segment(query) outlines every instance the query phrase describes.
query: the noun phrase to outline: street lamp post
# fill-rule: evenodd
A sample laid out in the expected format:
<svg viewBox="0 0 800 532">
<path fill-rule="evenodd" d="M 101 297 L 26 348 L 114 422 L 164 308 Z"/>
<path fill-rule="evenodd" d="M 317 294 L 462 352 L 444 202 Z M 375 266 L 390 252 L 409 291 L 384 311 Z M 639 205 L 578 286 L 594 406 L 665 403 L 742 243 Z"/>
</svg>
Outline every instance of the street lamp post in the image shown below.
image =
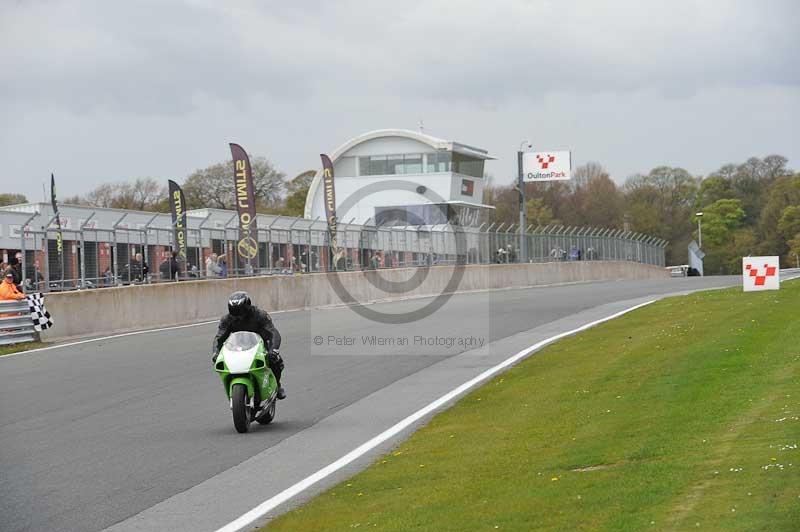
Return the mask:
<svg viewBox="0 0 800 532">
<path fill-rule="evenodd" d="M 696 214 L 698 225 L 698 246 L 701 250 L 702 248 L 702 236 L 701 221 L 702 215 L 703 217 L 703 212 L 697 212 Z"/>
<path fill-rule="evenodd" d="M 519 262 L 523 263 L 527 261 L 527 244 L 525 230 L 527 226 L 526 222 L 525 203 L 525 192 L 523 170 L 523 152 L 525 145 L 529 149 L 533 146 L 529 140 L 525 140 L 521 142 L 518 152 L 518 179 L 519 201 Z"/>
</svg>

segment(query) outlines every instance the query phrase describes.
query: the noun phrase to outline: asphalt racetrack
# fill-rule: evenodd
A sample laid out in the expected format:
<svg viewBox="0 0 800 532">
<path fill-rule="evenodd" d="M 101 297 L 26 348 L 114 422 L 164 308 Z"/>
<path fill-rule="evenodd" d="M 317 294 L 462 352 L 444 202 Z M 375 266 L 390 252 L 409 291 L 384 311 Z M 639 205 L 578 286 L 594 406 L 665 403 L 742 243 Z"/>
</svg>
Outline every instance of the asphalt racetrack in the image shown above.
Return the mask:
<svg viewBox="0 0 800 532">
<path fill-rule="evenodd" d="M 347 308 L 277 313 L 273 317 L 284 338 L 281 351 L 286 361 L 285 382 L 289 398 L 279 403 L 275 422 L 244 435 L 236 434 L 222 387 L 210 364 L 211 339 L 216 329 L 214 323 L 134 335 L 0 358 L 0 531 L 99 531 L 116 524 L 115 530 L 175 529 L 212 530 L 228 523 L 263 500 L 342 455 L 418 408 L 420 403 L 443 394 L 465 381 L 482 367 L 480 356 L 452 371 L 433 371 L 449 358 L 478 347 L 500 360 L 530 340 L 523 334 L 533 330 L 557 330 L 563 320 L 579 321 L 593 309 L 665 294 L 741 283 L 739 276 L 638 281 L 600 282 L 455 295 L 431 317 L 400 326 L 365 320 Z M 423 300 L 375 304 L 368 308 L 396 314 L 425 304 Z M 391 401 L 380 393 L 400 384 L 406 401 Z"/>
</svg>

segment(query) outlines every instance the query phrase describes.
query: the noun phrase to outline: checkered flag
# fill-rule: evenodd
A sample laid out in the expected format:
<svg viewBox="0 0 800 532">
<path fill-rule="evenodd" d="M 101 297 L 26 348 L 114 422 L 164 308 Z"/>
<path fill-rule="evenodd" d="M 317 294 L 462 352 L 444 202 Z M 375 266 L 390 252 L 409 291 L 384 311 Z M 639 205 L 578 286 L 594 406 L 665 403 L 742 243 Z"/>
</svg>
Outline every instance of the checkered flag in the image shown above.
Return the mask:
<svg viewBox="0 0 800 532">
<path fill-rule="evenodd" d="M 31 318 L 34 324 L 34 328 L 38 333 L 53 326 L 53 322 L 49 313 L 44 306 L 44 296 L 40 293 L 33 293 L 26 296 L 29 307 Z"/>
</svg>

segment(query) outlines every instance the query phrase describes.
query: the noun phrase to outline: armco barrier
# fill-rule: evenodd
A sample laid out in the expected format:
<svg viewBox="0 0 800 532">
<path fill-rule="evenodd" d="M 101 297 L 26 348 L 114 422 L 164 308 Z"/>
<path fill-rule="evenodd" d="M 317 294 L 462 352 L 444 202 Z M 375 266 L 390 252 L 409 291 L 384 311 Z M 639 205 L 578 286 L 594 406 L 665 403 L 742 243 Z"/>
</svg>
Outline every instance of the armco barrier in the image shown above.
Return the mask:
<svg viewBox="0 0 800 532">
<path fill-rule="evenodd" d="M 233 290 L 247 290 L 257 304 L 268 310 L 289 310 L 335 305 L 343 303 L 325 276 L 336 275 L 355 301 L 364 303 L 401 297 L 435 295 L 444 291 L 453 274 L 454 266 L 437 266 L 427 269 L 425 280 L 414 289 L 398 296 L 379 289 L 382 280 L 401 282 L 415 274 L 419 268 L 282 276 L 276 276 L 180 282 L 48 294 L 46 303 L 55 323 L 54 327 L 42 333 L 42 340 L 51 341 L 84 336 L 105 334 L 192 323 L 218 318 L 225 312 L 227 297 Z M 670 274 L 662 267 L 626 261 L 578 261 L 546 263 L 479 265 L 465 266 L 457 291 L 468 291 L 532 286 L 596 280 L 640 279 L 666 278 Z"/>
<path fill-rule="evenodd" d="M 27 300 L 19 301 L 0 301 L 0 345 L 7 345 L 34 341 L 38 339 L 39 334 L 34 329 Z"/>
</svg>

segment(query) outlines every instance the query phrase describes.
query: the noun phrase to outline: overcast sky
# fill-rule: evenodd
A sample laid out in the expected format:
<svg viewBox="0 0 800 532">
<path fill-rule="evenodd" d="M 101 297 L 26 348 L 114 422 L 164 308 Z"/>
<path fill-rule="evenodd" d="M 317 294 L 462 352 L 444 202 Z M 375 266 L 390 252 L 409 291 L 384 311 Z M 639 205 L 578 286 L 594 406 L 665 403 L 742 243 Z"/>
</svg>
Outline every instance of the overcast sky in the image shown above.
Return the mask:
<svg viewBox="0 0 800 532">
<path fill-rule="evenodd" d="M 498 159 L 487 167 L 499 183 L 509 181 L 515 170 L 515 152 L 522 139 L 530 138 L 538 149 L 573 149 L 573 162 L 600 161 L 619 183 L 630 175 L 666 163 L 702 175 L 726 163 L 777 152 L 789 158 L 791 168 L 800 168 L 800 2 L 792 1 L 511 1 L 339 1 L 335 2 L 95 1 L 0 0 L 0 192 L 19 192 L 40 200 L 42 182 L 55 170 L 62 196 L 84 193 L 101 183 L 143 177 L 184 179 L 193 170 L 229 158 L 228 141 L 240 142 L 251 155 L 264 155 L 289 176 L 319 165 L 318 155 L 365 131 L 382 128 L 416 129 L 423 119 L 426 133 L 488 149 Z"/>
</svg>

